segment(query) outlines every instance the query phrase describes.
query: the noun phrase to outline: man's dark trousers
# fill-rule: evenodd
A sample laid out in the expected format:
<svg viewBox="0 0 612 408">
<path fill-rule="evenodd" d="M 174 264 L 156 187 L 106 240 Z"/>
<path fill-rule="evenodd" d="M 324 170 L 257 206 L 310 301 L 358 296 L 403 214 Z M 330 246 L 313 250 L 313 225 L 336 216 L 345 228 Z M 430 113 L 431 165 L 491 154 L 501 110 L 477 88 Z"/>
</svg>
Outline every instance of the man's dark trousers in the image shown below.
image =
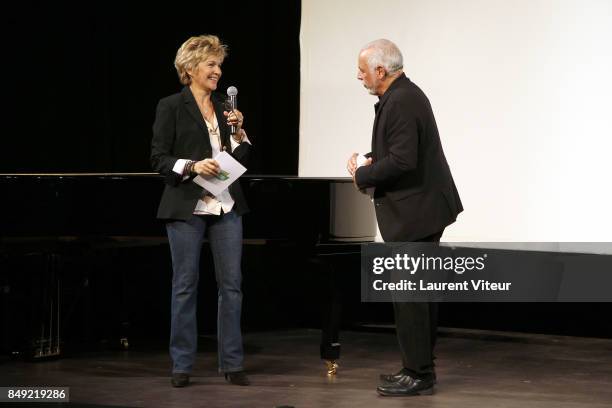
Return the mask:
<svg viewBox="0 0 612 408">
<path fill-rule="evenodd" d="M 426 376 L 432 374 L 434 366 L 433 360 L 434 360 L 433 350 L 436 342 L 437 332 L 438 304 L 435 302 L 393 302 L 397 335 L 404 368 L 410 370 L 414 375 L 421 376 Z M 441 231 L 432 235 L 413 241 L 416 242 L 439 242 L 444 231 Z"/>
</svg>

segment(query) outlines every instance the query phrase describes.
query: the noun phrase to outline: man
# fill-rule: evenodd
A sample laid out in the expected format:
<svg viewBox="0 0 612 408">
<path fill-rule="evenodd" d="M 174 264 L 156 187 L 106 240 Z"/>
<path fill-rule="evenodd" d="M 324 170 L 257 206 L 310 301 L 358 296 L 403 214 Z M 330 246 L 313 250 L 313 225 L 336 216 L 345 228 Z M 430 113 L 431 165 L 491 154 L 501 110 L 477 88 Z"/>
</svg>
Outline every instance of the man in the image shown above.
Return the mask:
<svg viewBox="0 0 612 408">
<path fill-rule="evenodd" d="M 375 116 L 372 138 L 372 151 L 363 157 L 355 153 L 349 159 L 347 166 L 357 188 L 372 195 L 380 231 L 384 241 L 439 242 L 445 227 L 454 222 L 463 208 L 443 151 L 431 106 L 425 94 L 403 74 L 403 57 L 397 46 L 389 40 L 381 39 L 367 44 L 360 52 L 358 60 L 358 78 L 370 93 L 379 97 L 379 101 L 375 105 Z M 435 381 L 433 349 L 436 337 L 437 303 L 394 302 L 395 321 L 399 346 L 402 356 L 403 367 L 397 374 L 381 375 L 382 384 L 376 389 L 382 396 L 394 396 L 432 394 Z"/>
</svg>

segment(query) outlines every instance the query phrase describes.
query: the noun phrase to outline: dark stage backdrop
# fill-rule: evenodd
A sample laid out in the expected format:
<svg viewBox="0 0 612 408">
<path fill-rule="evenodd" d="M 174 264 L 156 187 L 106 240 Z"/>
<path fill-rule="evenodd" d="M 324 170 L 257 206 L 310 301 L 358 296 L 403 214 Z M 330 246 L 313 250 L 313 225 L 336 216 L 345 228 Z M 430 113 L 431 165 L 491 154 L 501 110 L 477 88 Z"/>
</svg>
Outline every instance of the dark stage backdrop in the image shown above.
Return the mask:
<svg viewBox="0 0 612 408">
<path fill-rule="evenodd" d="M 219 35 L 229 46 L 229 55 L 224 64 L 219 90 L 224 93 L 229 85 L 237 86 L 239 107 L 245 114 L 245 128 L 256 146 L 249 171 L 253 174 L 297 174 L 299 115 L 299 48 L 300 0 L 275 2 L 272 9 L 262 2 L 218 2 L 210 1 L 165 3 L 161 6 L 150 3 L 140 9 L 101 3 L 96 5 L 89 3 L 69 6 L 56 2 L 38 4 L 31 2 L 2 12 L 2 43 L 4 79 L 2 134 L 2 147 L 0 155 L 0 173 L 29 172 L 148 172 L 151 128 L 158 99 L 181 90 L 173 63 L 176 50 L 189 36 L 210 33 Z"/>
</svg>

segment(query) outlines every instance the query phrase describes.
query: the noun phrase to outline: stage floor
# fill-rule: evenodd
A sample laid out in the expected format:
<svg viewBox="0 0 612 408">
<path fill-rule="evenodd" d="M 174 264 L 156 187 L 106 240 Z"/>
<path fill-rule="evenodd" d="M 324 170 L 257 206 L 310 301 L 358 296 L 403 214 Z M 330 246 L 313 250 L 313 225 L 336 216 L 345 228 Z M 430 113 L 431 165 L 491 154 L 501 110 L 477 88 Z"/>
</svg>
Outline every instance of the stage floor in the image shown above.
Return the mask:
<svg viewBox="0 0 612 408">
<path fill-rule="evenodd" d="M 377 396 L 378 374 L 397 371 L 400 361 L 394 334 L 387 332 L 342 332 L 342 356 L 338 375 L 330 380 L 325 374 L 324 366 L 318 356 L 319 331 L 306 329 L 245 334 L 246 367 L 253 385 L 246 387 L 228 385 L 216 371 L 215 338 L 203 335 L 192 385 L 181 389 L 171 388 L 169 381 L 169 358 L 163 348 L 135 349 L 127 351 L 85 353 L 54 361 L 33 363 L 3 360 L 0 366 L 0 386 L 69 386 L 72 403 L 95 404 L 85 406 L 164 407 L 340 407 L 354 408 L 369 407 L 524 407 L 528 408 L 549 407 L 607 407 L 612 407 L 612 340 L 450 329 L 441 329 L 437 352 L 438 385 L 434 396 L 390 398 Z M 55 404 L 41 404 L 42 408 Z M 21 403 L 13 406 L 26 408 Z"/>
</svg>

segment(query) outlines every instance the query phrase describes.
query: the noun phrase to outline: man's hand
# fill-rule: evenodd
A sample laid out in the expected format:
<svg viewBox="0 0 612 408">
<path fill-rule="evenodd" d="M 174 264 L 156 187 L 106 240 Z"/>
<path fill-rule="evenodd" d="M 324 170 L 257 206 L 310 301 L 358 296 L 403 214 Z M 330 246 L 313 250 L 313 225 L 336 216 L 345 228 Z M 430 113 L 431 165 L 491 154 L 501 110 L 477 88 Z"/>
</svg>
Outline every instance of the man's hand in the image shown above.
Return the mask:
<svg viewBox="0 0 612 408">
<path fill-rule="evenodd" d="M 365 193 L 364 191 L 360 190 L 356 182 L 356 172 L 359 167 L 364 166 L 368 166 L 372 164 L 372 158 L 369 158 L 364 161 L 360 166 L 357 166 L 357 159 L 358 155 L 359 154 L 355 153 L 349 158 L 349 160 L 347 164 L 347 168 L 352 177 L 355 188 L 359 190 L 360 192 Z M 354 163 L 354 167 L 352 166 Z"/>
<path fill-rule="evenodd" d="M 217 161 L 213 159 L 205 159 L 195 163 L 193 169 L 194 172 L 201 176 L 215 176 L 219 174 L 220 167 Z"/>
<path fill-rule="evenodd" d="M 350 157 L 347 162 L 347 169 L 349 173 L 353 178 L 354 180 L 354 174 L 357 168 L 357 159 L 358 153 L 353 153 Z"/>
</svg>

